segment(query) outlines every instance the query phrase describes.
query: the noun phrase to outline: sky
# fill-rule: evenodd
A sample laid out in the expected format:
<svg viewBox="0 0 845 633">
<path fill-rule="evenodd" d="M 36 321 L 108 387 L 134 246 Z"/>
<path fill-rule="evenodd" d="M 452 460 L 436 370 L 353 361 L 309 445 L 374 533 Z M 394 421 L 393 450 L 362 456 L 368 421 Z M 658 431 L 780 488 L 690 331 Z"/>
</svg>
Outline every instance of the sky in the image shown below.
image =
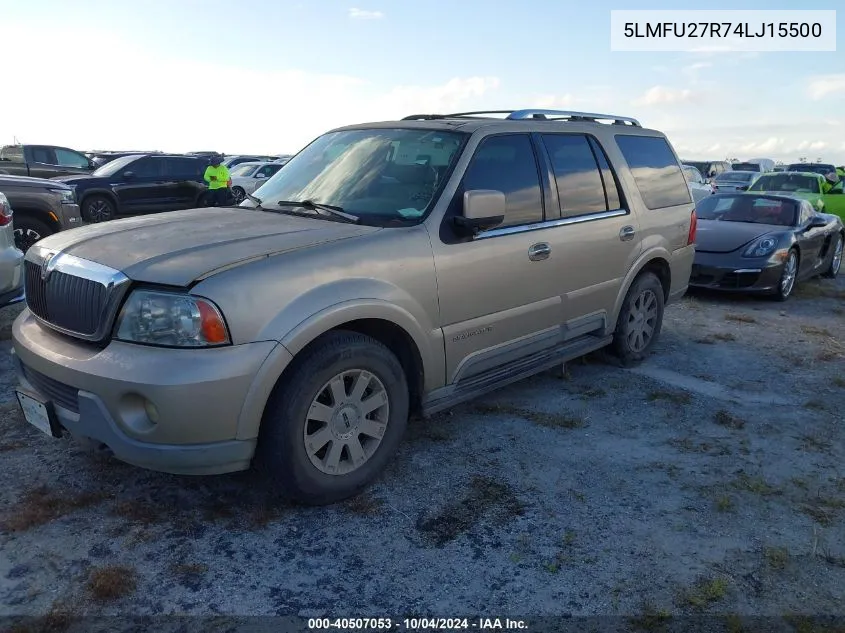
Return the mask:
<svg viewBox="0 0 845 633">
<path fill-rule="evenodd" d="M 0 145 L 14 142 L 56 144 L 81 150 L 112 149 L 292 154 L 323 132 L 340 125 L 396 118 L 416 113 L 544 107 L 634 116 L 646 126 L 665 132 L 683 160 L 768 157 L 789 162 L 803 157 L 845 164 L 845 4 L 837 14 L 838 52 L 742 53 L 614 52 L 610 50 L 610 9 L 791 9 L 795 1 L 755 0 L 707 3 L 679 0 L 614 3 L 607 0 L 527 0 L 504 4 L 478 0 L 308 0 L 253 0 L 246 2 L 207 0 L 0 0 L 0 40 L 3 44 L 0 102 Z M 836 9 L 841 0 L 809 0 L 801 9 Z"/>
</svg>

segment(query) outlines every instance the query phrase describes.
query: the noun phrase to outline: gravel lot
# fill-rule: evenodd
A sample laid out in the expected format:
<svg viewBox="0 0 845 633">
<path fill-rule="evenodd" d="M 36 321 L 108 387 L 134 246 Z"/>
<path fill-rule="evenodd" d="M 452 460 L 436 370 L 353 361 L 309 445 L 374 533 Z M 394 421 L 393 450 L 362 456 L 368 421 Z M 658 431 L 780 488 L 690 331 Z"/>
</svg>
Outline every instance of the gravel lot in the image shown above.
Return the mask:
<svg viewBox="0 0 845 633">
<path fill-rule="evenodd" d="M 289 507 L 267 503 L 250 474 L 209 478 L 186 478 L 147 472 L 47 437 L 23 423 L 11 390 L 14 381 L 7 354 L 0 354 L 0 549 L 0 608 L 4 614 L 211 614 L 371 616 L 432 616 L 625 615 L 633 625 L 652 629 L 668 614 L 768 615 L 842 614 L 845 603 L 845 430 L 845 280 L 805 282 L 788 303 L 696 293 L 668 309 L 659 348 L 639 369 L 622 370 L 593 357 L 568 365 L 564 376 L 550 372 L 425 422 L 414 421 L 398 458 L 368 494 L 329 509 Z M 3 309 L 0 337 L 8 350 L 9 323 L 20 308 Z"/>
</svg>

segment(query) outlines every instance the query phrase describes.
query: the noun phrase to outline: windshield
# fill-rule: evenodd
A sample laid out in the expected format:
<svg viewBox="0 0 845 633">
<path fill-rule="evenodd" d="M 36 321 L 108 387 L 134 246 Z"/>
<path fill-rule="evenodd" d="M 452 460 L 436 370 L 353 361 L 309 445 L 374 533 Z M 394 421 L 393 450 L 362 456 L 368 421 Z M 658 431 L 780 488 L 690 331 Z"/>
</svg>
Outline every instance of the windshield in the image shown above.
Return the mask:
<svg viewBox="0 0 845 633">
<path fill-rule="evenodd" d="M 361 129 L 326 133 L 307 146 L 255 192 L 264 209 L 274 208 L 281 201 L 306 201 L 336 207 L 361 218 L 362 222 L 372 221 L 379 223 L 395 220 L 420 221 L 429 210 L 440 187 L 449 175 L 466 136 L 462 133 L 425 129 L 384 128 L 380 129 Z M 254 206 L 248 199 L 241 206 Z"/>
<path fill-rule="evenodd" d="M 773 174 L 762 176 L 751 185 L 749 190 L 754 191 L 772 191 L 798 193 L 819 193 L 819 186 L 818 179 L 812 176 L 799 174 Z"/>
<path fill-rule="evenodd" d="M 749 182 L 754 177 L 758 175 L 758 172 L 742 171 L 726 171 L 716 176 L 715 180 L 719 182 Z"/>
<path fill-rule="evenodd" d="M 760 196 L 738 195 L 714 195 L 701 200 L 696 207 L 696 214 L 699 219 L 706 220 L 763 224 L 782 226 L 795 226 L 798 209 L 798 201 L 793 201 Z"/>
<path fill-rule="evenodd" d="M 230 172 L 230 176 L 235 177 L 243 177 L 248 176 L 256 169 L 257 165 L 248 163 L 242 163 L 234 167 Z"/>
<path fill-rule="evenodd" d="M 118 158 L 113 160 L 95 170 L 92 174 L 93 176 L 102 177 L 107 177 L 113 175 L 138 158 L 138 155 L 131 155 Z"/>
</svg>

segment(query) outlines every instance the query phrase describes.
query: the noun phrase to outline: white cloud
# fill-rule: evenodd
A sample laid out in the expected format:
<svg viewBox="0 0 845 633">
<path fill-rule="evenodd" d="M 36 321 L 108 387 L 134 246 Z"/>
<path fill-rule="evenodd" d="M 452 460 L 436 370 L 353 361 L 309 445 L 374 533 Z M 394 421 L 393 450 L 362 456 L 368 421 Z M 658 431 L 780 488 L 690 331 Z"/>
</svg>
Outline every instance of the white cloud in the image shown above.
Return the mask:
<svg viewBox="0 0 845 633">
<path fill-rule="evenodd" d="M 380 11 L 367 10 L 356 8 L 350 8 L 348 14 L 351 19 L 368 20 L 374 20 L 381 19 L 385 17 L 384 13 Z"/>
<path fill-rule="evenodd" d="M 663 105 L 684 103 L 692 100 L 695 96 L 692 90 L 686 89 L 674 88 L 663 86 L 653 86 L 638 98 L 633 101 L 634 105 L 646 106 L 651 105 Z"/>
<path fill-rule="evenodd" d="M 841 93 L 845 93 L 845 74 L 831 74 L 829 75 L 824 75 L 811 78 L 808 85 L 810 96 L 813 100 L 820 100 L 830 95 Z"/>
<path fill-rule="evenodd" d="M 681 72 L 687 76 L 696 77 L 699 71 L 709 68 L 713 66 L 713 64 L 709 62 L 698 62 L 682 67 Z"/>
<path fill-rule="evenodd" d="M 69 87 L 57 76 L 55 83 L 32 71 L 32 67 L 50 67 L 50 55 L 27 46 L 34 34 L 22 29 L 11 29 L 4 33 L 4 44 L 11 50 L 30 50 L 27 65 L 12 65 L 3 70 L 3 83 L 28 96 L 27 100 L 5 100 L 0 119 L 0 144 L 12 142 L 14 135 L 22 142 L 64 145 L 80 150 L 99 149 L 131 149 L 181 152 L 210 149 L 224 152 L 291 153 L 333 127 L 367 121 L 400 118 L 414 113 L 485 109 L 500 83 L 496 77 L 457 77 L 432 85 L 377 86 L 360 77 L 311 73 L 298 69 L 261 70 L 239 67 L 221 68 L 210 61 L 155 57 L 155 52 L 104 32 L 77 32 L 82 41 L 95 41 L 111 54 L 97 58 L 98 76 L 109 78 L 108 85 L 98 86 L 96 103 L 86 99 L 86 89 L 71 87 L 65 103 L 71 103 L 72 115 L 60 117 L 56 95 L 62 95 Z M 216 94 L 207 79 L 216 76 L 227 76 L 227 94 Z M 59 33 L 46 30 L 41 35 L 51 41 L 60 41 Z"/>
</svg>

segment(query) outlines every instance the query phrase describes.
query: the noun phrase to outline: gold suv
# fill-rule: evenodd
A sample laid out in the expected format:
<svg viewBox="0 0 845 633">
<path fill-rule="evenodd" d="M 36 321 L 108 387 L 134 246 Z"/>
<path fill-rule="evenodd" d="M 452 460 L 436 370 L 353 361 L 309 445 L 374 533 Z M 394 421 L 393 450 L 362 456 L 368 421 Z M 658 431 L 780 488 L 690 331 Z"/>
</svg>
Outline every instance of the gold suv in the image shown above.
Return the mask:
<svg viewBox="0 0 845 633">
<path fill-rule="evenodd" d="M 629 117 L 548 110 L 522 110 L 417 116 L 338 128 L 316 138 L 238 207 L 187 210 L 92 225 L 52 235 L 30 247 L 25 264 L 27 308 L 14 323 L 13 342 L 20 375 L 19 399 L 27 421 L 53 436 L 69 433 L 107 447 L 121 460 L 147 468 L 182 474 L 223 473 L 257 466 L 279 491 L 306 503 L 330 503 L 357 493 L 380 473 L 397 448 L 411 411 L 429 415 L 605 346 L 626 366 L 644 359 L 659 336 L 665 305 L 686 292 L 693 259 L 696 216 L 679 160 L 666 137 Z"/>
</svg>

